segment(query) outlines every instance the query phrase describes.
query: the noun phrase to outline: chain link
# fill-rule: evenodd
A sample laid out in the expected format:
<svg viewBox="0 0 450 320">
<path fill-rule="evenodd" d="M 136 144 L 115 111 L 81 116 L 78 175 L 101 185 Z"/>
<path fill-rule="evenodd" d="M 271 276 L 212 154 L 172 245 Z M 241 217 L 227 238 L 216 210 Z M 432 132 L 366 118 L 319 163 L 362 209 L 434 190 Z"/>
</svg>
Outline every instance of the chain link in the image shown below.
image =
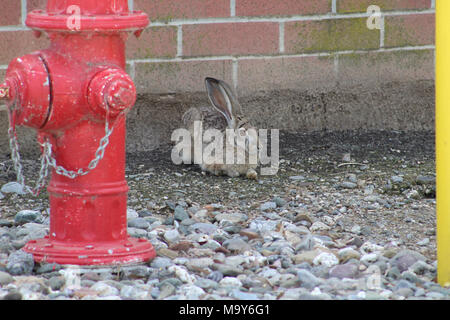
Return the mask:
<svg viewBox="0 0 450 320">
<path fill-rule="evenodd" d="M 45 185 L 49 172 L 49 167 L 53 167 L 57 174 L 62 175 L 71 179 L 86 175 L 96 168 L 100 160 L 102 160 L 104 156 L 105 150 L 109 143 L 109 138 L 113 131 L 115 126 L 120 118 L 126 114 L 128 110 L 123 110 L 117 117 L 113 126 L 109 129 L 109 108 L 107 102 L 106 104 L 105 135 L 100 141 L 98 149 L 96 150 L 94 159 L 90 161 L 86 169 L 81 168 L 75 171 L 66 169 L 63 166 L 57 165 L 56 160 L 52 154 L 52 145 L 48 138 L 41 144 L 42 150 L 40 165 L 39 176 L 33 189 L 25 184 L 25 179 L 23 173 L 19 148 L 15 125 L 15 117 L 16 99 L 12 104 L 8 106 L 9 126 L 8 133 L 11 152 L 11 157 L 15 171 L 16 171 L 17 181 L 22 187 L 24 191 L 36 196 L 37 196 Z"/>
</svg>

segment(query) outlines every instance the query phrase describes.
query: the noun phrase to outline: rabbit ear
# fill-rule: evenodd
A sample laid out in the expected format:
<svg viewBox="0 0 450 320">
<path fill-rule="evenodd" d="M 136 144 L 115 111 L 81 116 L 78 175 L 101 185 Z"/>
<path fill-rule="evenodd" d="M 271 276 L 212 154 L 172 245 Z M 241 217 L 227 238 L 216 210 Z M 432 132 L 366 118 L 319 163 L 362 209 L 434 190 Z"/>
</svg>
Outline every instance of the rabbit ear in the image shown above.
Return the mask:
<svg viewBox="0 0 450 320">
<path fill-rule="evenodd" d="M 236 113 L 240 111 L 240 106 L 230 87 L 223 81 L 208 77 L 205 80 L 206 87 L 209 98 L 212 104 L 225 118 L 228 124 L 228 127 L 234 129 L 236 125 Z"/>
</svg>

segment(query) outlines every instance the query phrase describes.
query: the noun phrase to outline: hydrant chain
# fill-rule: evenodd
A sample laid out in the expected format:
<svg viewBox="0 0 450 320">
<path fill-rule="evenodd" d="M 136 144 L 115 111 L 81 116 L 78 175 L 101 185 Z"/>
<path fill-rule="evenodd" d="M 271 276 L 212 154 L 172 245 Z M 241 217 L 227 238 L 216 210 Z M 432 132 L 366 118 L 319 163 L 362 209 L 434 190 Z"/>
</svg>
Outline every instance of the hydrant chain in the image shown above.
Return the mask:
<svg viewBox="0 0 450 320">
<path fill-rule="evenodd" d="M 8 109 L 10 121 L 10 128 L 8 129 L 10 149 L 11 149 L 11 156 L 16 173 L 17 181 L 23 188 L 27 192 L 35 196 L 39 195 L 40 191 L 45 185 L 49 172 L 48 168 L 49 166 L 54 168 L 56 173 L 72 179 L 89 174 L 93 170 L 97 167 L 99 161 L 103 159 L 105 150 L 109 143 L 109 137 L 113 132 L 115 124 L 110 130 L 109 126 L 109 109 L 107 109 L 107 114 L 105 122 L 105 136 L 100 141 L 99 146 L 95 153 L 95 157 L 88 165 L 87 169 L 81 168 L 75 171 L 66 169 L 63 166 L 57 165 L 56 160 L 52 154 L 52 145 L 48 139 L 41 145 L 43 149 L 41 157 L 41 165 L 38 179 L 34 188 L 29 187 L 25 183 L 25 179 L 23 175 L 23 171 L 15 127 L 13 122 L 15 103 L 13 103 Z M 116 119 L 116 124 L 120 117 L 125 116 L 126 110 L 123 110 Z"/>
<path fill-rule="evenodd" d="M 109 120 L 108 122 L 109 114 L 109 110 L 107 110 L 107 116 L 105 122 L 105 135 L 100 141 L 99 146 L 95 153 L 95 157 L 88 165 L 87 169 L 81 168 L 75 171 L 73 170 L 68 170 L 62 166 L 56 164 L 56 159 L 52 155 L 52 145 L 48 140 L 44 143 L 49 151 L 49 155 L 46 155 L 48 164 L 54 168 L 56 173 L 72 179 L 89 174 L 93 170 L 97 167 L 99 161 L 103 159 L 105 150 L 109 143 L 109 137 L 113 132 L 114 128 L 114 124 L 110 130 L 109 127 Z M 127 111 L 123 110 L 115 120 L 116 124 L 120 117 L 125 115 Z"/>
<path fill-rule="evenodd" d="M 19 145 L 17 139 L 16 131 L 14 127 L 10 127 L 8 130 L 9 140 L 9 145 L 11 149 L 11 159 L 12 159 L 17 178 L 17 182 L 22 186 L 23 190 L 35 196 L 38 196 L 40 191 L 44 188 L 48 175 L 48 162 L 47 160 L 48 148 L 44 146 L 43 154 L 41 156 L 41 167 L 39 171 L 39 177 L 36 182 L 36 186 L 32 189 L 25 184 L 25 177 L 23 176 L 21 160 L 19 150 Z"/>
</svg>

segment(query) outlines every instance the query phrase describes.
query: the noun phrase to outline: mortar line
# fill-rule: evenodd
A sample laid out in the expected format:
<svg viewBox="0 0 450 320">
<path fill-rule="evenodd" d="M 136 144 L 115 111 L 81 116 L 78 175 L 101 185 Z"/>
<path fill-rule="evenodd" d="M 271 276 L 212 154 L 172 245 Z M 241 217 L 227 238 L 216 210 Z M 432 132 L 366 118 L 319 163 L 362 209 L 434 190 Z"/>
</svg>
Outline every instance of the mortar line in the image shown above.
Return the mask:
<svg viewBox="0 0 450 320">
<path fill-rule="evenodd" d="M 137 63 L 150 63 L 173 62 L 183 62 L 206 61 L 229 60 L 235 61 L 257 59 L 265 59 L 269 60 L 271 59 L 290 58 L 313 57 L 327 57 L 335 55 L 353 54 L 376 53 L 389 52 L 408 51 L 431 50 L 435 50 L 435 45 L 426 45 L 424 46 L 414 46 L 390 48 L 382 48 L 374 50 L 347 50 L 332 52 L 307 53 L 299 54 L 287 54 L 272 56 L 257 55 L 241 56 L 215 56 L 193 57 L 183 58 L 179 57 L 173 58 L 162 58 L 140 59 L 129 60 Z"/>
<path fill-rule="evenodd" d="M 134 9 L 134 0 L 128 0 L 128 3 L 129 11 L 133 11 Z"/>
<path fill-rule="evenodd" d="M 27 27 L 23 26 L 3 26 L 1 27 L 0 28 L 0 32 L 4 32 L 17 31 L 22 31 L 29 30 Z"/>
<path fill-rule="evenodd" d="M 177 57 L 179 57 L 183 56 L 183 36 L 182 25 L 179 25 L 177 31 Z"/>
<path fill-rule="evenodd" d="M 279 25 L 279 51 L 280 53 L 284 53 L 285 51 L 285 24 L 284 22 L 280 22 Z"/>
<path fill-rule="evenodd" d="M 434 9 L 435 9 L 435 0 L 431 0 L 431 8 Z"/>
<path fill-rule="evenodd" d="M 21 23 L 24 27 L 27 15 L 27 0 L 21 0 Z"/>
<path fill-rule="evenodd" d="M 339 76 L 339 55 L 337 54 L 335 55 L 334 56 L 334 67 L 335 81 L 338 82 Z"/>
<path fill-rule="evenodd" d="M 337 0 L 332 0 L 332 13 L 335 14 L 337 13 Z"/>
<path fill-rule="evenodd" d="M 383 13 L 381 13 L 381 21 L 380 38 L 380 48 L 384 48 L 385 44 L 385 19 Z"/>
<path fill-rule="evenodd" d="M 280 22 L 303 21 L 312 21 L 334 19 L 364 18 L 370 17 L 369 13 L 366 12 L 362 13 L 338 14 L 333 15 L 330 13 L 322 15 L 317 15 L 301 16 L 301 15 L 285 17 L 236 17 L 214 18 L 186 19 L 183 20 L 179 19 L 175 19 L 168 22 L 160 22 L 156 21 L 151 23 L 151 26 L 174 26 L 198 24 L 208 24 L 231 23 L 263 22 Z M 384 16 L 398 16 L 405 15 L 428 14 L 434 14 L 436 10 L 428 9 L 426 10 L 393 11 L 388 12 L 384 12 Z"/>
<path fill-rule="evenodd" d="M 233 84 L 235 91 L 238 87 L 238 78 L 239 80 L 238 74 L 239 70 L 238 61 L 237 59 L 233 59 L 232 64 L 232 78 Z"/>
<path fill-rule="evenodd" d="M 230 0 L 230 16 L 232 17 L 236 16 L 236 0 Z"/>
<path fill-rule="evenodd" d="M 132 80 L 135 81 L 136 70 L 135 65 L 135 61 L 131 60 L 126 62 L 128 63 L 130 67 L 129 72 L 130 72 L 129 74 Z"/>
</svg>

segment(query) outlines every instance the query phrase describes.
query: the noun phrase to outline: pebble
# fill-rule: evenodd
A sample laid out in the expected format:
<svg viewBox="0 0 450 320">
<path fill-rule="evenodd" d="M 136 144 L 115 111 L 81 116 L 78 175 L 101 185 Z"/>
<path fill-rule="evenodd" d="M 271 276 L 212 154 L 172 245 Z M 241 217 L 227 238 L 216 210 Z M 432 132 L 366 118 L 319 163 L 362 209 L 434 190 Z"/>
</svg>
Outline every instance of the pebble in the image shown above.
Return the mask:
<svg viewBox="0 0 450 320">
<path fill-rule="evenodd" d="M 330 229 L 330 227 L 324 223 L 319 221 L 318 221 L 316 222 L 315 222 L 311 225 L 310 230 L 312 232 L 322 231 L 326 231 Z"/>
<path fill-rule="evenodd" d="M 260 300 L 257 294 L 251 293 L 243 292 L 239 290 L 233 290 L 230 295 L 233 298 L 240 300 Z"/>
<path fill-rule="evenodd" d="M 188 269 L 195 270 L 200 268 L 201 269 L 205 269 L 210 267 L 214 264 L 214 260 L 211 258 L 192 258 L 187 261 L 186 266 Z"/>
<path fill-rule="evenodd" d="M 128 234 L 132 237 L 137 238 L 145 238 L 147 235 L 147 231 L 143 229 L 131 227 L 128 227 L 127 230 L 128 230 Z"/>
<path fill-rule="evenodd" d="M 128 220 L 128 227 L 131 227 L 141 229 L 148 229 L 150 226 L 150 224 L 146 219 L 142 218 L 133 218 Z"/>
<path fill-rule="evenodd" d="M 66 284 L 66 280 L 64 276 L 55 276 L 49 279 L 49 285 L 52 290 L 57 291 L 61 290 L 62 287 Z"/>
<path fill-rule="evenodd" d="M 120 293 L 118 289 L 104 282 L 100 281 L 91 286 L 90 289 L 95 291 L 97 292 L 99 297 L 103 297 L 116 296 Z"/>
<path fill-rule="evenodd" d="M 371 264 L 377 261 L 378 257 L 379 256 L 375 253 L 367 253 L 369 254 L 364 254 L 360 259 L 360 261 L 366 264 Z"/>
<path fill-rule="evenodd" d="M 269 201 L 271 202 L 266 202 L 262 204 L 261 203 L 260 209 L 261 211 L 265 211 L 273 209 L 275 209 L 277 206 L 276 202 L 273 202 Z"/>
<path fill-rule="evenodd" d="M 417 242 L 417 245 L 421 246 L 425 246 L 429 244 L 430 243 L 430 239 L 429 238 L 426 238 L 422 239 L 423 240 Z"/>
<path fill-rule="evenodd" d="M 20 210 L 15 216 L 14 220 L 16 224 L 22 224 L 31 222 L 40 223 L 43 221 L 43 217 L 39 211 L 31 210 Z"/>
<path fill-rule="evenodd" d="M 218 286 L 218 281 L 215 281 L 211 279 L 201 278 L 200 278 L 194 283 L 196 286 L 208 291 L 211 289 L 215 290 Z M 220 278 L 219 282 L 221 280 Z"/>
<path fill-rule="evenodd" d="M 180 234 L 177 229 L 171 229 L 173 230 L 169 230 L 164 233 L 164 238 L 167 242 L 171 243 L 176 242 L 180 239 Z"/>
<path fill-rule="evenodd" d="M 248 220 L 248 216 L 244 214 L 240 213 L 232 213 L 230 214 L 226 213 L 222 213 L 215 216 L 215 220 L 216 220 L 222 223 L 224 222 L 228 222 L 234 224 L 236 224 L 247 221 Z"/>
<path fill-rule="evenodd" d="M 417 252 L 409 250 L 403 250 L 399 252 L 394 256 L 394 257 L 390 259 L 390 263 L 393 267 L 397 267 L 400 272 L 406 271 L 411 266 L 418 261 L 426 261 L 426 258 L 421 254 Z"/>
<path fill-rule="evenodd" d="M 131 208 L 127 208 L 127 218 L 128 220 L 136 218 L 140 217 L 139 216 L 139 215 L 137 211 Z"/>
<path fill-rule="evenodd" d="M 307 179 L 304 176 L 300 175 L 296 176 L 290 176 L 289 179 L 293 181 L 303 181 Z"/>
<path fill-rule="evenodd" d="M 186 211 L 182 206 L 176 206 L 174 210 L 174 218 L 175 220 L 182 221 L 186 219 L 189 219 L 189 215 Z"/>
<path fill-rule="evenodd" d="M 306 288 L 311 289 L 323 283 L 323 280 L 317 277 L 307 270 L 303 269 L 299 269 L 297 273 L 297 276 L 301 286 Z"/>
<path fill-rule="evenodd" d="M 34 262 L 33 255 L 25 252 L 21 250 L 19 250 L 12 253 L 8 258 L 6 268 L 7 272 L 13 275 L 26 275 L 31 274 L 34 267 Z"/>
<path fill-rule="evenodd" d="M 338 256 L 341 263 L 345 263 L 351 259 L 354 259 L 359 260 L 361 256 L 361 254 L 357 251 L 352 248 L 345 248 L 338 251 Z"/>
<path fill-rule="evenodd" d="M 205 291 L 201 288 L 195 285 L 185 285 L 180 287 L 180 292 L 183 297 L 183 300 L 197 300 L 201 299 L 201 297 L 205 295 Z"/>
<path fill-rule="evenodd" d="M 278 208 L 279 207 L 284 207 L 287 203 L 287 201 L 280 197 L 274 197 L 273 200 L 273 202 L 275 202 Z"/>
<path fill-rule="evenodd" d="M 390 179 L 393 184 L 398 184 L 403 183 L 403 179 L 404 181 L 403 177 L 399 176 L 391 176 L 391 178 Z"/>
<path fill-rule="evenodd" d="M 292 257 L 295 264 L 302 264 L 300 263 L 306 262 L 310 264 L 312 264 L 314 260 L 321 252 L 320 250 L 315 250 L 317 249 L 314 250 L 306 251 L 295 255 L 295 256 Z"/>
<path fill-rule="evenodd" d="M 420 185 L 424 185 L 435 184 L 436 182 L 436 177 L 432 176 L 424 175 L 420 175 L 416 177 L 416 183 Z"/>
<path fill-rule="evenodd" d="M 326 252 L 323 252 L 321 253 L 313 259 L 314 266 L 315 265 L 323 265 L 327 267 L 331 267 L 340 263 L 338 259 L 334 254 Z"/>
<path fill-rule="evenodd" d="M 175 286 L 169 283 L 167 283 L 160 288 L 159 293 L 157 298 L 161 300 L 173 295 L 174 293 L 175 295 L 176 290 Z"/>
<path fill-rule="evenodd" d="M 9 274 L 5 272 L 1 271 L 0 272 L 0 286 L 5 286 L 14 281 L 14 278 Z"/>
<path fill-rule="evenodd" d="M 167 268 L 173 264 L 171 259 L 164 257 L 156 257 L 151 261 L 150 265 L 152 268 L 159 269 L 163 269 Z"/>
<path fill-rule="evenodd" d="M 238 252 L 243 253 L 243 252 L 251 250 L 251 246 L 245 241 L 239 238 L 235 238 L 235 239 L 226 240 L 223 244 L 224 247 L 233 252 Z"/>
<path fill-rule="evenodd" d="M 234 277 L 225 277 L 218 283 L 222 286 L 240 287 L 242 286 L 242 283 L 238 278 Z"/>
<path fill-rule="evenodd" d="M 27 193 L 23 190 L 23 186 L 17 182 L 10 182 L 3 185 L 0 190 L 3 193 L 15 193 L 21 195 L 23 195 Z"/>
<path fill-rule="evenodd" d="M 349 278 L 355 278 L 358 274 L 358 266 L 355 264 L 351 263 L 348 263 L 344 264 L 336 265 L 329 270 L 329 276 L 331 277 L 335 277 L 340 279 Z"/>
<path fill-rule="evenodd" d="M 354 189 L 358 187 L 358 185 L 356 183 L 348 181 L 341 182 L 339 186 L 344 189 Z"/>
</svg>

